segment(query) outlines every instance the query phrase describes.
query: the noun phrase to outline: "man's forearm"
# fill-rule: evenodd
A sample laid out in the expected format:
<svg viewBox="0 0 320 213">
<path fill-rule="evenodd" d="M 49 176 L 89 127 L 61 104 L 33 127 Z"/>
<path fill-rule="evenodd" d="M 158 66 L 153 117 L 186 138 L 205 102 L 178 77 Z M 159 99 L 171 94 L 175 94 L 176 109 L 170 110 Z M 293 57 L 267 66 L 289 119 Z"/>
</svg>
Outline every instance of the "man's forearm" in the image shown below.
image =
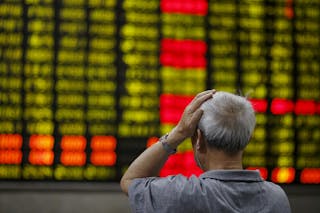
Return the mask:
<svg viewBox="0 0 320 213">
<path fill-rule="evenodd" d="M 154 176 L 158 176 L 161 169 L 168 158 L 169 154 L 164 148 L 162 142 L 157 142 L 159 143 L 154 144 L 143 152 L 142 154 L 137 157 L 129 167 L 122 178 L 120 184 L 123 191 L 127 194 L 129 186 L 133 179 L 137 178 L 141 178 Z M 179 128 L 175 127 L 168 135 L 165 140 L 165 141 L 172 149 L 176 149 L 179 144 L 186 138 Z"/>
<path fill-rule="evenodd" d="M 153 176 L 157 176 L 166 161 L 168 157 L 168 153 L 164 150 L 161 143 L 156 143 L 147 149 L 136 159 L 133 162 L 125 173 L 121 180 L 121 188 L 127 195 L 129 186 L 130 185 L 132 180 L 136 178 L 148 177 Z"/>
</svg>

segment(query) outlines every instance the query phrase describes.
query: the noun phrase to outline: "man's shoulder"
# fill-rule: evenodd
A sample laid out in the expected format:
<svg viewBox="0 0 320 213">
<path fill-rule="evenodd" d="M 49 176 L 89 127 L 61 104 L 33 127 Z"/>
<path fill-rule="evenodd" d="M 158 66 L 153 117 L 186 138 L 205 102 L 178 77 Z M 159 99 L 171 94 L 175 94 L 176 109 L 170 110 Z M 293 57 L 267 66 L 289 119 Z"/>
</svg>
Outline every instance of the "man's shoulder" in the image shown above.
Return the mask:
<svg viewBox="0 0 320 213">
<path fill-rule="evenodd" d="M 203 180 L 193 175 L 189 177 L 184 176 L 179 174 L 180 175 L 175 175 L 164 177 L 155 177 L 141 178 L 135 179 L 132 183 L 130 187 L 132 192 L 132 190 L 135 190 L 139 189 L 141 190 L 142 188 L 147 189 L 147 188 L 156 193 L 159 192 L 160 193 L 166 192 L 177 193 L 190 192 L 191 188 L 193 190 L 198 187 L 201 187 Z"/>
<path fill-rule="evenodd" d="M 263 184 L 263 190 L 269 194 L 271 198 L 276 199 L 287 199 L 287 196 L 285 192 L 282 188 L 282 187 L 272 182 L 266 181 L 264 181 Z"/>
<path fill-rule="evenodd" d="M 284 192 L 284 190 L 278 185 L 272 182 L 268 181 L 264 181 L 262 182 L 264 186 L 265 187 L 270 190 L 273 190 L 277 192 Z"/>
<path fill-rule="evenodd" d="M 144 186 L 150 185 L 157 186 L 165 186 L 169 187 L 175 184 L 181 185 L 186 184 L 196 183 L 200 181 L 201 180 L 197 177 L 193 175 L 189 177 L 187 177 L 179 174 L 177 175 L 172 175 L 165 177 L 152 177 L 142 178 L 138 178 L 133 181 L 134 183 L 139 184 L 143 183 Z"/>
</svg>

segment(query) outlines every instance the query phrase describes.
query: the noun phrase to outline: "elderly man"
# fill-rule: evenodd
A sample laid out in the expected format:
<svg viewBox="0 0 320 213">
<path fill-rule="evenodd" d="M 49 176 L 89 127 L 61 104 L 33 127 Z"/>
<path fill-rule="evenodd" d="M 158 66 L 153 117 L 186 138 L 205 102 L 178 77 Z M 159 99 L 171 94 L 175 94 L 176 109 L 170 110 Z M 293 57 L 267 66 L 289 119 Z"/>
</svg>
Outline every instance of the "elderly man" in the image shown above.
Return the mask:
<svg viewBox="0 0 320 213">
<path fill-rule="evenodd" d="M 121 187 L 124 192 L 129 195 L 129 199 L 133 212 L 181 212 L 186 213 L 207 212 L 279 212 L 283 213 L 290 212 L 290 206 L 286 195 L 280 187 L 270 182 L 264 181 L 260 176 L 258 171 L 242 170 L 242 154 L 252 135 L 255 124 L 255 116 L 251 104 L 245 98 L 225 92 L 217 92 L 212 89 L 198 94 L 186 108 L 177 126 L 168 134 L 160 138 L 159 142 L 147 149 L 131 164 L 121 180 Z M 199 178 L 193 176 L 189 178 L 179 175 L 162 178 L 156 177 L 170 154 L 174 153 L 179 144 L 190 136 L 197 165 L 205 171 Z"/>
</svg>

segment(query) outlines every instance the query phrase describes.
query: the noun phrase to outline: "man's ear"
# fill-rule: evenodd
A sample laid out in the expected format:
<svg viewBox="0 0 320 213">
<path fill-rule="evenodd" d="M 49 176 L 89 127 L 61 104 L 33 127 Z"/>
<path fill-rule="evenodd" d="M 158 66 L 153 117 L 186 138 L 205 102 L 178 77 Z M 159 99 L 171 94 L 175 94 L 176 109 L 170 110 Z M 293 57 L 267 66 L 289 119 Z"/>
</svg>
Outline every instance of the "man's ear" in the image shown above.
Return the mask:
<svg viewBox="0 0 320 213">
<path fill-rule="evenodd" d="M 197 129 L 195 133 L 196 136 L 194 136 L 194 141 L 192 143 L 194 144 L 194 148 L 198 150 L 199 151 L 204 151 L 206 150 L 205 139 L 203 134 L 200 129 Z"/>
<path fill-rule="evenodd" d="M 194 133 L 191 137 L 191 142 L 193 147 L 194 147 L 198 138 L 197 128 Z"/>
<path fill-rule="evenodd" d="M 199 129 L 198 128 L 196 132 L 197 138 L 196 142 L 195 147 L 198 151 L 205 152 L 207 147 L 206 146 L 205 142 L 206 144 L 206 142 L 203 134 L 201 130 Z"/>
</svg>

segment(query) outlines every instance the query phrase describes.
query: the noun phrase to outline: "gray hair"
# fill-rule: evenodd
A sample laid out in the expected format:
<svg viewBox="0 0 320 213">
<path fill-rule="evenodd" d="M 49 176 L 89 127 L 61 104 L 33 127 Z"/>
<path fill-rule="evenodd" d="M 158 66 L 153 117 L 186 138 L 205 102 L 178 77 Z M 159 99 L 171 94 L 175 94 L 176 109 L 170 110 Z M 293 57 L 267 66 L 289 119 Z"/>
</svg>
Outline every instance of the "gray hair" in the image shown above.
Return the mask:
<svg viewBox="0 0 320 213">
<path fill-rule="evenodd" d="M 203 110 L 203 114 L 198 126 L 210 146 L 229 153 L 234 153 L 244 149 L 249 142 L 255 126 L 255 114 L 251 103 L 244 97 L 225 92 L 216 92 L 211 99 L 202 104 L 201 109 Z"/>
</svg>

